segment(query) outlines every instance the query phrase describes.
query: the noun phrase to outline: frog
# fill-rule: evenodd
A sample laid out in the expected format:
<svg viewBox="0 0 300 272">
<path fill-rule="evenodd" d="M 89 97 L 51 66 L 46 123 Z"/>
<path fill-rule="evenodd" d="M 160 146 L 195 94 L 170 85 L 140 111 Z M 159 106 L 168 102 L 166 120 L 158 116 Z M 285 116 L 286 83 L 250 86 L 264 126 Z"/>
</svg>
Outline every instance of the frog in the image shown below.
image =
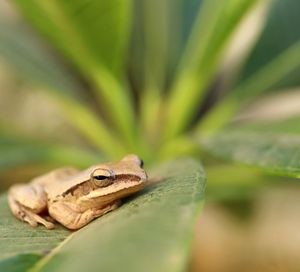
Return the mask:
<svg viewBox="0 0 300 272">
<path fill-rule="evenodd" d="M 8 198 L 9 206 L 14 216 L 20 220 L 29 223 L 32 227 L 36 227 L 39 223 L 48 229 L 53 229 L 56 221 L 68 229 L 72 230 L 76 230 L 89 224 L 92 220 L 118 208 L 121 204 L 122 199 L 143 189 L 146 183 L 148 178 L 143 166 L 143 162 L 136 154 L 128 154 L 119 161 L 115 162 L 110 162 L 94 165 L 82 171 L 73 167 L 65 167 L 57 169 L 37 177 L 32 180 L 27 184 L 15 184 L 9 189 Z"/>
</svg>

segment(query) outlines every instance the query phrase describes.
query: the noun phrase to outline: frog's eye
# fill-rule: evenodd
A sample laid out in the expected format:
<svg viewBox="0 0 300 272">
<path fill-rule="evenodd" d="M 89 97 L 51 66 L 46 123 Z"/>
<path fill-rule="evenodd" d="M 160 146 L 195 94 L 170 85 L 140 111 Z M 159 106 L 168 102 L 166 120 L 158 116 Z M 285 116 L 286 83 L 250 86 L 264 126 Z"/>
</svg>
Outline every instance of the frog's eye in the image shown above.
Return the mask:
<svg viewBox="0 0 300 272">
<path fill-rule="evenodd" d="M 108 178 L 109 178 L 109 177 L 101 175 L 97 175 L 99 176 L 93 176 L 94 179 L 99 180 L 104 180 Z"/>
<path fill-rule="evenodd" d="M 105 169 L 97 168 L 99 169 L 95 169 L 91 176 L 92 176 L 93 179 L 98 181 L 98 180 L 100 181 L 110 179 L 114 177 L 112 172 L 110 170 L 106 169 Z"/>
<path fill-rule="evenodd" d="M 95 169 L 91 176 L 96 186 L 103 187 L 105 187 L 111 184 L 114 177 L 111 171 L 110 171 L 106 169 Z"/>
</svg>

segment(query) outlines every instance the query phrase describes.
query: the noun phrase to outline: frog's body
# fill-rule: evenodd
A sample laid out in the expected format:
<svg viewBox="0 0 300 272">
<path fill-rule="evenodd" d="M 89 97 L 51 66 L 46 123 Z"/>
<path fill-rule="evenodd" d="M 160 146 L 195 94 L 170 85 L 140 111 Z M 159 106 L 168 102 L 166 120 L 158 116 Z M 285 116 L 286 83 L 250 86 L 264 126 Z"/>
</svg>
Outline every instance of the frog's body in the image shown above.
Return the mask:
<svg viewBox="0 0 300 272">
<path fill-rule="evenodd" d="M 19 184 L 12 186 L 9 192 L 9 205 L 14 215 L 21 220 L 27 222 L 32 226 L 37 226 L 38 223 L 43 224 L 46 228 L 51 229 L 54 227 L 53 218 L 69 229 L 77 229 L 82 227 L 87 224 L 95 218 L 117 208 L 120 204 L 120 199 L 129 195 L 142 189 L 147 179 L 147 176 L 142 166 L 142 161 L 135 155 L 128 155 L 119 162 L 100 164 L 81 171 L 74 168 L 61 168 L 44 175 L 36 178 L 29 184 Z M 42 218 L 41 214 L 49 212 L 50 218 Z"/>
</svg>

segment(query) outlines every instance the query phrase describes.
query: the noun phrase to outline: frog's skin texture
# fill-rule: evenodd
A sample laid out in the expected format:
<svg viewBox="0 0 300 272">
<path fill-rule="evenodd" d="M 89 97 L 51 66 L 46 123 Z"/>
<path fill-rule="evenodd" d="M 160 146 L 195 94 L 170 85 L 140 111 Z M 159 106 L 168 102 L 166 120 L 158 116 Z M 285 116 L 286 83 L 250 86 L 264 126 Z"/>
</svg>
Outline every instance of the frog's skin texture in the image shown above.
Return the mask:
<svg viewBox="0 0 300 272">
<path fill-rule="evenodd" d="M 41 223 L 48 229 L 54 228 L 54 219 L 69 229 L 78 229 L 84 226 L 90 222 L 95 218 L 100 216 L 119 207 L 121 199 L 142 189 L 147 181 L 147 176 L 143 168 L 143 164 L 137 155 L 128 155 L 118 162 L 111 162 L 92 166 L 83 171 L 71 167 L 58 169 L 34 179 L 28 184 L 16 184 L 10 188 L 8 198 L 10 208 L 13 214 L 19 219 L 28 223 L 34 227 Z"/>
</svg>

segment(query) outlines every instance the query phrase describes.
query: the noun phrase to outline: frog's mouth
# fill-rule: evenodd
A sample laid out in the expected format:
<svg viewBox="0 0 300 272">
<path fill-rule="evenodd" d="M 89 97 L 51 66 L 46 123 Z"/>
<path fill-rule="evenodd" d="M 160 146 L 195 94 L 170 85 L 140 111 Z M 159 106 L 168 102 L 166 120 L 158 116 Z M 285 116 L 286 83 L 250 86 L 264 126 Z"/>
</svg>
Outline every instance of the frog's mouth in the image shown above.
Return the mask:
<svg viewBox="0 0 300 272">
<path fill-rule="evenodd" d="M 144 179 L 138 176 L 132 175 L 119 175 L 116 179 L 112 181 L 112 183 L 105 187 L 102 187 L 92 191 L 90 193 L 83 197 L 85 201 L 86 200 L 96 199 L 99 198 L 99 200 L 106 202 L 107 201 L 109 202 L 113 200 L 123 198 L 144 188 L 146 177 L 146 175 Z"/>
</svg>

